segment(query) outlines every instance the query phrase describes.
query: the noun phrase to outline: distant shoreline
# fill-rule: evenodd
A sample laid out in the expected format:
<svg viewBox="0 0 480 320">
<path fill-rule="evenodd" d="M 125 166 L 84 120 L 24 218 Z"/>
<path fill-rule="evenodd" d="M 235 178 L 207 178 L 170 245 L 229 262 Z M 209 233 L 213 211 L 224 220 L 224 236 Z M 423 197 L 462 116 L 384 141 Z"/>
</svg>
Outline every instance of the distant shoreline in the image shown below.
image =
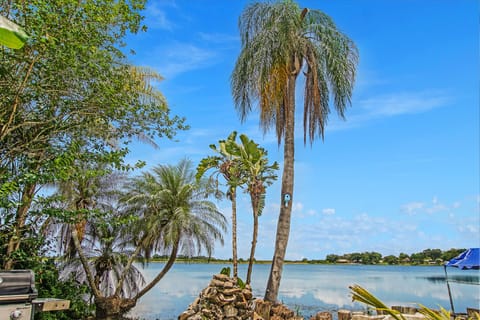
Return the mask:
<svg viewBox="0 0 480 320">
<path fill-rule="evenodd" d="M 457 249 L 453 248 L 446 251 L 439 249 L 426 249 L 420 252 L 409 254 L 401 253 L 397 256 L 391 255 L 384 256 L 378 252 L 361 252 L 347 253 L 342 255 L 332 254 L 327 255 L 325 259 L 313 259 L 303 258 L 300 260 L 285 260 L 284 264 L 302 264 L 325 265 L 384 265 L 417 266 L 442 266 L 448 261 L 465 251 L 467 249 Z M 189 257 L 185 256 L 179 256 L 175 261 L 179 263 L 199 263 L 222 264 L 233 264 L 232 259 L 219 259 L 214 257 L 202 256 Z M 156 262 L 166 262 L 169 257 L 156 255 L 149 261 Z M 272 264 L 271 260 L 254 260 L 254 264 Z M 238 264 L 247 264 L 249 259 L 238 258 Z"/>
<path fill-rule="evenodd" d="M 366 265 L 395 266 L 443 266 L 443 263 L 435 263 L 413 264 L 409 263 L 395 264 L 382 263 L 368 264 L 353 262 L 342 262 L 332 263 L 324 261 L 293 261 L 289 260 L 284 262 L 284 264 L 293 265 Z M 190 259 L 180 258 L 175 261 L 175 263 L 186 264 L 232 264 L 232 260 L 216 259 Z M 256 260 L 254 264 L 259 265 L 263 265 L 272 264 L 271 260 Z M 149 263 L 165 263 L 168 259 L 161 258 L 157 258 L 149 261 Z M 239 261 L 238 264 L 240 265 L 244 264 L 248 264 L 248 261 Z"/>
</svg>

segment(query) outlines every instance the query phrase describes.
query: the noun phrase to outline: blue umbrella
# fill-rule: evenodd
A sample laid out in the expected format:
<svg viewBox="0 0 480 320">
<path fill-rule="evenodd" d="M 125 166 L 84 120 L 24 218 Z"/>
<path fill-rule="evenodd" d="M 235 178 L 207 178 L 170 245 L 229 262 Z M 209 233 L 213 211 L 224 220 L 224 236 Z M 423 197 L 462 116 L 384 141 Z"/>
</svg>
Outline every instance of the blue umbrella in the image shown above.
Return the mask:
<svg viewBox="0 0 480 320">
<path fill-rule="evenodd" d="M 452 309 L 452 313 L 455 314 L 454 308 L 447 272 L 447 267 L 454 267 L 458 268 L 462 270 L 467 269 L 480 269 L 480 248 L 470 248 L 451 260 L 444 264 L 444 267 L 448 292 L 449 294 L 450 304 Z"/>
</svg>

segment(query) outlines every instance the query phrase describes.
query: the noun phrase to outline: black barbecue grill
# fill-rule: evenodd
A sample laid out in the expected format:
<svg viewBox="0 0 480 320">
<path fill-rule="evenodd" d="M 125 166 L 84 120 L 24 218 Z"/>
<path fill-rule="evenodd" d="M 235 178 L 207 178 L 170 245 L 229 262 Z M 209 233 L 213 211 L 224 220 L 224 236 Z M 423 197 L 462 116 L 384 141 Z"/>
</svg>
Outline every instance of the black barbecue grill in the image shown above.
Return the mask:
<svg viewBox="0 0 480 320">
<path fill-rule="evenodd" d="M 64 310 L 69 308 L 70 300 L 55 299 L 47 298 L 41 299 L 37 299 L 38 293 L 35 287 L 35 276 L 32 270 L 14 270 L 4 271 L 0 270 L 0 320 L 32 320 L 34 311 L 43 311 Z"/>
<path fill-rule="evenodd" d="M 0 271 L 0 319 L 25 320 L 32 319 L 32 302 L 38 295 L 37 291 L 35 288 L 35 279 L 33 271 L 29 270 L 12 270 L 8 271 Z"/>
</svg>

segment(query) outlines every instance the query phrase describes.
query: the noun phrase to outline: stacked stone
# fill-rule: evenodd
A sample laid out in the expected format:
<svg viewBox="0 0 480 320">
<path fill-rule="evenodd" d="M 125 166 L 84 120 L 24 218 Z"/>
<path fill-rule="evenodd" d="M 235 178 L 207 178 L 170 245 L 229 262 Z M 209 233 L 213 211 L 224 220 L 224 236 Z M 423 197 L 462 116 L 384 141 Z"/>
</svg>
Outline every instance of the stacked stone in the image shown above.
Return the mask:
<svg viewBox="0 0 480 320">
<path fill-rule="evenodd" d="M 253 320 L 304 320 L 303 316 L 296 315 L 294 311 L 290 310 L 286 305 L 280 304 L 272 304 L 268 302 L 261 299 L 255 299 L 255 309 L 253 317 Z"/>
<path fill-rule="evenodd" d="M 223 319 L 230 320 L 242 320 L 251 319 L 253 298 L 251 287 L 248 285 L 243 289 L 238 286 L 233 279 L 226 275 L 222 274 L 218 274 L 213 276 L 209 286 L 205 288 L 190 306 L 177 319 L 182 320 Z"/>
</svg>

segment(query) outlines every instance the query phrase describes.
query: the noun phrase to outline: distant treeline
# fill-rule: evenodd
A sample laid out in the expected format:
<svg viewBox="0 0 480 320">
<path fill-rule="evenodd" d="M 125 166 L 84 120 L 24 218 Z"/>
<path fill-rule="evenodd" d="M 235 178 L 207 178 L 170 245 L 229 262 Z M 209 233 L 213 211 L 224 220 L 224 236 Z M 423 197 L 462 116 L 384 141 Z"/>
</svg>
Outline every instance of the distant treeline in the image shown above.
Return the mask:
<svg viewBox="0 0 480 320">
<path fill-rule="evenodd" d="M 333 254 L 328 254 L 325 259 L 312 259 L 304 258 L 300 260 L 286 260 L 285 263 L 322 264 L 351 263 L 360 264 L 385 264 L 394 265 L 401 264 L 416 265 L 435 264 L 440 265 L 450 260 L 467 249 L 452 249 L 445 251 L 438 249 L 426 249 L 420 252 L 411 254 L 401 253 L 397 256 L 393 255 L 382 256 L 382 254 L 377 252 L 349 253 L 341 255 Z M 219 259 L 211 257 L 202 256 L 192 257 L 181 256 L 177 258 L 177 262 L 200 263 L 231 263 L 233 259 Z M 154 255 L 154 260 L 159 261 L 168 260 L 167 256 Z M 258 264 L 264 264 L 272 262 L 267 260 L 254 260 Z M 238 260 L 239 263 L 245 263 L 249 260 L 240 258 Z"/>
<path fill-rule="evenodd" d="M 351 253 L 341 255 L 331 254 L 327 255 L 325 261 L 328 263 L 348 263 L 371 264 L 388 264 L 392 265 L 399 264 L 411 264 L 415 265 L 422 264 L 441 264 L 457 256 L 467 249 L 453 249 L 453 248 L 443 252 L 441 249 L 426 249 L 420 252 L 411 254 L 401 253 L 397 256 L 393 255 L 382 256 L 382 254 L 375 252 Z"/>
</svg>

